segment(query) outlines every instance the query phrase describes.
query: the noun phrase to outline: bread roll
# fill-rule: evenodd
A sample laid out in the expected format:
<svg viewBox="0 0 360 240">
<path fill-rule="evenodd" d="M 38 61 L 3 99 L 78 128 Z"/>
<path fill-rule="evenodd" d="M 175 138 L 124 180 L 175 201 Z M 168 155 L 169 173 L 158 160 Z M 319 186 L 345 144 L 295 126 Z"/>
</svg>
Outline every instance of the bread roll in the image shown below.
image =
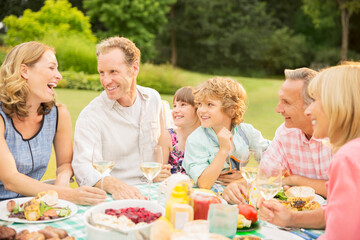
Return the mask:
<svg viewBox="0 0 360 240">
<path fill-rule="evenodd" d="M 37 199 L 41 201 L 42 201 L 48 205 L 53 206 L 55 206 L 58 202 L 58 193 L 56 191 L 52 190 L 48 190 L 47 192 L 42 192 L 38 193 Z"/>
<path fill-rule="evenodd" d="M 15 239 L 16 231 L 12 228 L 4 226 L 0 226 L 0 240 L 11 239 L 9 240 Z"/>
<path fill-rule="evenodd" d="M 209 222 L 206 220 L 195 220 L 186 223 L 183 228 L 183 232 L 186 233 L 191 233 L 189 234 L 196 233 L 208 233 L 209 231 Z"/>
<path fill-rule="evenodd" d="M 304 200 L 305 201 L 310 201 L 314 199 L 315 195 L 315 191 L 313 188 L 305 186 L 296 186 L 288 189 L 285 193 L 285 195 L 289 198 L 300 198 Z"/>
<path fill-rule="evenodd" d="M 171 235 L 174 231 L 174 229 L 171 223 L 166 218 L 162 217 L 161 217 L 155 221 L 152 226 L 150 230 L 150 240 L 169 240 Z"/>
<path fill-rule="evenodd" d="M 230 239 L 224 236 L 218 234 L 210 233 L 189 233 L 179 232 L 171 235 L 171 240 L 205 240 L 203 239 L 212 240 L 230 240 Z"/>
</svg>

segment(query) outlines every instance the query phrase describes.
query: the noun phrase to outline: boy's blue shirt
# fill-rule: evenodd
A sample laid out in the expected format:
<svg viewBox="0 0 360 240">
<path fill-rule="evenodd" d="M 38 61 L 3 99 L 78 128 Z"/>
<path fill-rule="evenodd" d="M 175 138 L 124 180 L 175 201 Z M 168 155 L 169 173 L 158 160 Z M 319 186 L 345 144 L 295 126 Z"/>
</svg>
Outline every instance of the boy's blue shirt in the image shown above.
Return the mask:
<svg viewBox="0 0 360 240">
<path fill-rule="evenodd" d="M 212 128 L 204 128 L 200 126 L 188 137 L 185 146 L 185 156 L 182 164 L 188 175 L 193 179 L 196 185 L 199 177 L 202 173 L 210 164 L 218 153 L 219 147 L 216 134 Z M 249 149 L 260 148 L 265 151 L 271 142 L 262 136 L 260 131 L 256 130 L 251 124 L 241 123 L 241 124 L 232 128 L 233 140 L 233 145 L 235 150 L 230 153 L 240 160 L 245 161 L 241 166 L 246 166 L 249 153 Z M 230 166 L 226 160 L 222 170 L 227 170 Z M 237 128 L 240 127 L 246 138 L 243 137 Z M 246 139 L 248 140 L 248 144 L 246 143 Z"/>
</svg>

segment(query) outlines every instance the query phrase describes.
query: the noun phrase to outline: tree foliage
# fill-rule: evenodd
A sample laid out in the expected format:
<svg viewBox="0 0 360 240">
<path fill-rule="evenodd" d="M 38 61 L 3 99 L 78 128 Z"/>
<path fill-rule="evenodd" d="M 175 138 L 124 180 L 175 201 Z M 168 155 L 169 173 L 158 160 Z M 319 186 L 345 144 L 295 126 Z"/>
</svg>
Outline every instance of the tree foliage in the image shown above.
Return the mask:
<svg viewBox="0 0 360 240">
<path fill-rule="evenodd" d="M 293 32 L 286 28 L 277 28 L 275 19 L 271 15 L 267 13 L 266 4 L 258 0 L 211 0 L 213 1 L 201 0 L 194 1 L 188 0 L 179 0 L 174 7 L 174 18 L 167 24 L 157 42 L 162 55 L 158 58 L 160 62 L 169 59 L 170 49 L 163 46 L 169 46 L 171 29 L 175 29 L 176 33 L 176 44 L 178 48 L 178 57 L 177 62 L 178 66 L 188 69 L 207 71 L 214 73 L 213 69 L 236 69 L 232 73 L 253 73 L 260 72 L 251 70 L 262 68 L 263 72 L 275 73 L 281 71 L 286 65 L 297 66 L 305 63 L 306 46 L 304 37 L 295 37 Z M 290 51 L 284 51 L 289 48 L 293 50 L 299 49 L 299 52 L 295 54 Z M 283 50 L 279 44 L 281 41 L 286 46 Z"/>
<path fill-rule="evenodd" d="M 84 0 L 84 7 L 87 11 L 87 13 L 93 21 L 99 20 L 102 24 L 102 33 L 99 34 L 103 37 L 108 37 L 117 35 L 126 37 L 134 41 L 139 48 L 141 48 L 143 60 L 149 60 L 155 56 L 154 40 L 156 35 L 167 21 L 166 15 L 170 9 L 170 5 L 177 0 L 110 0 L 106 1 L 100 0 Z"/>
<path fill-rule="evenodd" d="M 360 11 L 360 0 L 303 0 L 304 6 L 303 5 L 304 10 L 312 19 L 316 27 L 325 26 L 331 28 L 335 26 L 335 22 L 341 19 L 342 32 L 341 37 L 341 59 L 346 61 L 347 57 L 349 37 L 350 19 L 353 14 Z"/>
<path fill-rule="evenodd" d="M 12 15 L 5 17 L 3 21 L 8 29 L 7 33 L 4 39 L 5 43 L 10 45 L 14 45 L 25 41 L 40 40 L 47 36 L 54 36 L 52 37 L 61 36 L 78 35 L 93 42 L 97 41 L 92 32 L 89 18 L 76 8 L 73 8 L 67 0 L 46 0 L 44 6 L 39 11 L 35 12 L 27 8 L 23 13 L 22 17 L 17 17 Z"/>
</svg>

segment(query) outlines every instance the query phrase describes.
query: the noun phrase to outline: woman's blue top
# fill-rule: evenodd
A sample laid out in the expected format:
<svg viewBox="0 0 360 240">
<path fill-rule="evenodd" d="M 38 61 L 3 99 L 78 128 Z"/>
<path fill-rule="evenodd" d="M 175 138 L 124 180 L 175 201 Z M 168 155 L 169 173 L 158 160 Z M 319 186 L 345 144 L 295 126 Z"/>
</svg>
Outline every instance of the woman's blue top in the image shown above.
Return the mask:
<svg viewBox="0 0 360 240">
<path fill-rule="evenodd" d="M 4 136 L 10 151 L 16 163 L 17 169 L 19 172 L 37 180 L 41 179 L 46 171 L 51 154 L 54 137 L 57 129 L 58 115 L 57 107 L 54 105 L 49 114 L 43 116 L 41 126 L 38 132 L 32 137 L 25 140 L 15 127 L 11 118 L 7 117 L 3 110 L 1 101 L 0 103 L 0 121 L 3 120 L 5 127 L 5 132 Z M 4 184 L 0 181 L 0 201 L 2 200 L 20 197 L 22 196 L 17 193 L 5 190 Z M 28 183 L 24 182 L 25 186 Z M 6 167 L 5 165 L 0 167 Z"/>
</svg>

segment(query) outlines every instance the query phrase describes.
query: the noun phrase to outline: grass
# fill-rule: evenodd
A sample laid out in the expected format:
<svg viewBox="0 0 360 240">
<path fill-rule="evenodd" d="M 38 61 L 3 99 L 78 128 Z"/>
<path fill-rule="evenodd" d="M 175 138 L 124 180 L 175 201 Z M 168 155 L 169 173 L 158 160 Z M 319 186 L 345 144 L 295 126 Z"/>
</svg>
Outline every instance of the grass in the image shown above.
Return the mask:
<svg viewBox="0 0 360 240">
<path fill-rule="evenodd" d="M 248 108 L 244 117 L 246 123 L 250 123 L 257 129 L 262 132 L 263 136 L 268 139 L 272 139 L 277 128 L 283 121 L 280 115 L 275 112 L 275 107 L 278 101 L 277 97 L 277 93 L 283 81 L 268 79 L 246 78 L 240 77 L 232 77 L 243 85 L 248 94 L 247 104 Z M 83 90 L 63 89 L 56 89 L 57 97 L 57 101 L 66 105 L 71 115 L 73 130 L 74 130 L 76 119 L 83 108 L 90 103 L 90 101 L 100 94 L 99 92 Z M 186 85 L 195 86 L 213 76 L 183 71 L 183 70 L 178 73 L 183 75 L 183 79 L 186 79 Z M 49 165 L 43 179 L 48 179 L 55 178 L 56 174 L 56 162 L 54 152 L 52 154 Z M 167 100 L 172 106 L 172 95 L 161 95 L 162 99 Z M 72 184 L 72 188 L 76 186 L 76 184 Z"/>
</svg>

